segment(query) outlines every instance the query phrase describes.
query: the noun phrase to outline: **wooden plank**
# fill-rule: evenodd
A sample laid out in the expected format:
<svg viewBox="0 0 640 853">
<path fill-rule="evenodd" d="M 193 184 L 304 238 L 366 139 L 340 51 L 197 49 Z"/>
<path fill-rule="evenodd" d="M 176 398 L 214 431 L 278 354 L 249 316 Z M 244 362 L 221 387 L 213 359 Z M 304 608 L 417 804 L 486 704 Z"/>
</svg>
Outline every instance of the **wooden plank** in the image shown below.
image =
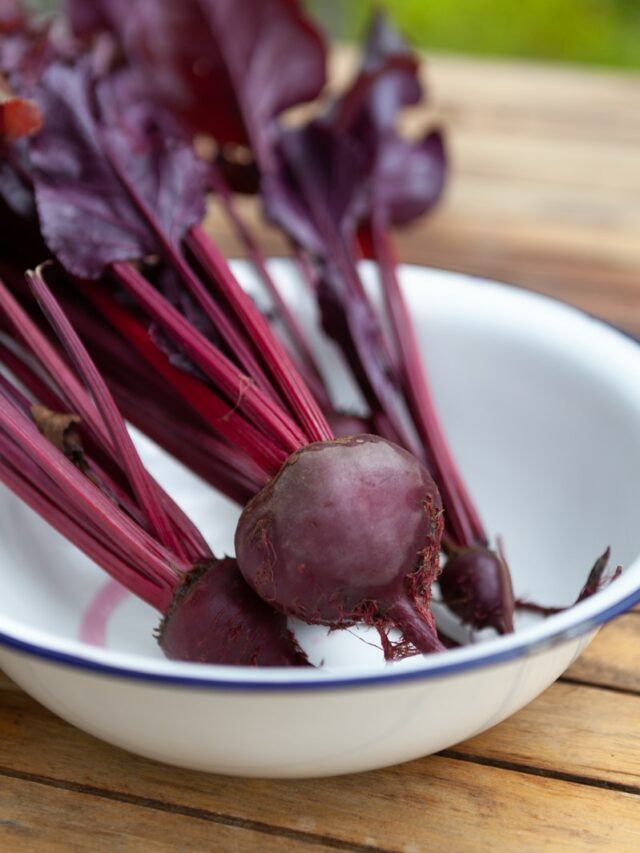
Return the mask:
<svg viewBox="0 0 640 853">
<path fill-rule="evenodd" d="M 602 629 L 596 638 L 567 672 L 566 676 L 586 683 L 628 690 L 640 694 L 640 612 L 635 611 L 620 617 Z"/>
<path fill-rule="evenodd" d="M 640 122 L 637 137 L 630 142 L 619 143 L 588 138 L 578 140 L 513 132 L 507 135 L 497 129 L 476 128 L 470 131 L 453 124 L 449 126 L 450 151 L 454 168 L 459 176 L 475 175 L 490 178 L 498 184 L 515 180 L 528 183 L 522 189 L 525 194 L 531 182 L 551 185 L 560 192 L 578 188 L 588 189 L 592 192 L 615 191 L 619 205 L 624 210 L 626 204 L 640 193 Z"/>
<path fill-rule="evenodd" d="M 21 693 L 5 693 L 0 704 L 0 772 L 28 773 L 87 786 L 119 796 L 134 796 L 167 802 L 180 807 L 210 810 L 241 820 L 254 820 L 290 830 L 320 832 L 355 843 L 402 849 L 410 839 L 399 827 L 406 827 L 406 833 L 425 832 L 414 840 L 421 845 L 428 841 L 425 813 L 416 821 L 414 808 L 429 805 L 435 820 L 446 826 L 454 800 L 457 804 L 456 820 L 487 833 L 489 838 L 501 837 L 502 827 L 521 826 L 520 819 L 509 822 L 523 799 L 530 811 L 530 824 L 522 823 L 525 840 L 536 831 L 533 816 L 550 812 L 550 838 L 558 842 L 578 829 L 577 814 L 606 795 L 598 786 L 609 783 L 624 788 L 586 818 L 585 831 L 600 839 L 619 808 L 621 820 L 632 800 L 640 810 L 640 796 L 629 797 L 628 791 L 639 790 L 637 735 L 640 699 L 585 687 L 557 684 L 524 711 L 498 728 L 457 748 L 456 752 L 481 762 L 504 765 L 489 767 L 441 758 L 430 758 L 386 770 L 329 780 L 285 781 L 238 780 L 175 769 L 129 755 L 96 740 L 62 722 Z M 563 807 L 557 815 L 550 809 L 555 796 Z M 539 768 L 562 779 L 538 778 Z M 445 845 L 446 832 L 435 839 Z M 592 784 L 574 784 L 575 777 Z M 525 773 L 512 771 L 515 764 Z"/>
<path fill-rule="evenodd" d="M 0 848 L 13 853 L 36 853 L 41 850 L 50 853 L 103 853 L 145 851 L 193 851 L 197 853 L 207 850 L 232 851 L 252 853 L 257 850 L 275 853 L 311 848 L 315 851 L 335 850 L 314 838 L 308 840 L 302 835 L 292 838 L 238 826 L 225 825 L 212 814 L 203 818 L 190 814 L 175 812 L 168 807 L 118 801 L 86 793 L 4 776 L 0 778 Z"/>
<path fill-rule="evenodd" d="M 617 190 L 574 186 L 562 187 L 555 183 L 530 182 L 517 179 L 497 181 L 492 176 L 474 175 L 460 175 L 454 172 L 445 201 L 432 223 L 443 221 L 450 227 L 475 228 L 484 233 L 499 227 L 511 234 L 527 236 L 531 241 L 544 247 L 546 251 L 576 250 L 617 263 L 640 263 L 640 251 L 634 236 L 640 221 L 637 208 L 640 192 L 630 193 L 623 202 Z M 418 226 L 431 229 L 426 220 Z"/>
<path fill-rule="evenodd" d="M 586 130 L 592 138 L 619 140 L 637 137 L 640 120 L 640 75 L 636 72 L 614 72 L 522 61 L 506 62 L 427 54 L 424 73 L 433 101 L 446 107 L 455 119 L 471 122 L 479 115 L 505 121 L 505 130 L 511 131 L 515 118 L 527 123 L 535 122 L 553 138 L 564 133 L 584 137 Z M 338 57 L 338 64 L 345 61 Z"/>
<path fill-rule="evenodd" d="M 471 274 L 521 286 L 565 301 L 604 319 L 635 335 L 640 335 L 640 282 L 636 266 L 616 261 L 605 255 L 614 253 L 600 242 L 597 250 L 589 251 L 586 236 L 579 233 L 573 242 L 567 235 L 556 236 L 557 247 L 552 248 L 547 245 L 544 229 L 529 229 L 518 223 L 514 225 L 489 221 L 480 226 L 470 218 L 464 221 L 461 216 L 454 222 L 442 214 L 434 218 L 429 229 L 417 228 L 399 235 L 397 240 L 399 255 L 406 261 Z"/>
<path fill-rule="evenodd" d="M 640 722 L 640 696 L 626 695 L 568 683 L 556 683 L 527 707 L 498 726 L 456 747 L 455 752 L 484 759 L 489 758 L 505 763 L 521 764 L 596 780 L 604 780 L 640 790 L 640 747 L 638 739 L 638 726 Z"/>
<path fill-rule="evenodd" d="M 113 794 L 93 788 L 89 794 L 0 777 L 0 840 L 6 850 L 21 851 L 148 850 L 278 850 L 305 849 L 316 831 L 319 849 L 422 851 L 517 849 L 522 850 L 637 850 L 640 839 L 637 818 L 640 796 L 438 757 L 395 768 L 364 775 L 298 782 L 239 780 L 169 770 L 131 759 L 122 763 L 123 782 L 151 772 L 164 777 L 159 786 L 160 800 L 137 799 L 138 792 L 115 803 Z M 274 836 L 238 827 L 234 814 L 248 814 L 253 826 L 273 827 Z M 174 795 L 188 806 L 174 805 Z"/>
<path fill-rule="evenodd" d="M 5 692 L 21 692 L 19 687 L 12 681 L 0 670 L 0 693 Z"/>
<path fill-rule="evenodd" d="M 580 142 L 586 138 L 596 141 L 627 143 L 637 140 L 640 130 L 640 76 L 637 72 L 600 70 L 516 60 L 512 61 L 470 58 L 429 51 L 424 55 L 422 77 L 428 96 L 427 105 L 406 123 L 411 127 L 430 116 L 450 126 L 471 131 L 493 128 L 506 136 L 521 133 L 547 137 L 551 144 L 556 137 L 566 137 Z M 349 80 L 356 65 L 357 51 L 347 46 L 333 53 L 329 89 L 334 92 Z"/>
</svg>

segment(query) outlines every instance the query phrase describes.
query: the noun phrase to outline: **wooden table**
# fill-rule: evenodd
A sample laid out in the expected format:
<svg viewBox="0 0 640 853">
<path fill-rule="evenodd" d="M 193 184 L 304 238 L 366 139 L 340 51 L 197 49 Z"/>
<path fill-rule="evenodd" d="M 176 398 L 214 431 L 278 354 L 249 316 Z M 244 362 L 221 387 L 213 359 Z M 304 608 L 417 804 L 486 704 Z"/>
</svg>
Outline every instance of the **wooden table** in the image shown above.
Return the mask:
<svg viewBox="0 0 640 853">
<path fill-rule="evenodd" d="M 61 722 L 0 676 L 0 851 L 253 851 L 326 850 L 368 851 L 595 850 L 640 850 L 640 612 L 631 612 L 606 628 L 568 673 L 523 711 L 494 729 L 441 754 L 398 767 L 355 776 L 313 781 L 248 781 L 170 769 L 103 744 Z M 446 202 L 434 217 L 399 238 L 402 259 L 486 275 L 560 297 L 640 335 L 640 80 L 637 76 L 439 57 L 429 67 L 434 112 L 449 128 L 453 175 Z M 275 252 L 281 247 L 275 235 L 264 233 L 265 245 Z"/>
</svg>

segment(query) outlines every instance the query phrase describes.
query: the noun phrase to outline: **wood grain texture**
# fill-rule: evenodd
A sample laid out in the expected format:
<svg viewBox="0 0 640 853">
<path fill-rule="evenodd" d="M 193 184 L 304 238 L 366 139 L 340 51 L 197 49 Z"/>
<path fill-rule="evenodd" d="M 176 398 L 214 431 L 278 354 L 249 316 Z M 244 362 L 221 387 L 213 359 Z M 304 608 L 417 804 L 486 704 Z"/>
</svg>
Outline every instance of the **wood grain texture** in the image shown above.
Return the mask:
<svg viewBox="0 0 640 853">
<path fill-rule="evenodd" d="M 195 815 L 140 802 L 133 803 L 40 782 L 4 776 L 0 786 L 0 849 L 14 853 L 34 853 L 41 850 L 50 853 L 131 853 L 171 851 L 225 851 L 243 853 L 259 850 L 268 853 L 286 853 L 308 847 L 320 853 L 332 849 L 315 838 L 308 840 L 300 836 L 287 837 L 284 833 L 270 834 L 239 825 L 232 825 L 205 815 Z"/>
<path fill-rule="evenodd" d="M 580 657 L 565 674 L 567 678 L 590 684 L 630 691 L 640 696 L 640 613 L 633 612 L 624 615 L 605 627 Z M 638 724 L 638 735 L 640 738 L 640 724 Z"/>
<path fill-rule="evenodd" d="M 542 814 L 549 848 L 575 842 L 575 849 L 585 849 L 589 838 L 608 849 L 632 849 L 633 816 L 640 807 L 640 777 L 636 733 L 640 710 L 640 697 L 621 695 L 589 687 L 556 684 L 523 711 L 490 732 L 456 747 L 454 753 L 370 773 L 324 780 L 276 781 L 234 779 L 169 768 L 110 747 L 62 722 L 21 692 L 9 690 L 0 695 L 0 791 L 4 785 L 2 774 L 32 775 L 53 785 L 75 785 L 91 794 L 197 814 L 200 818 L 249 823 L 258 831 L 272 827 L 280 832 L 309 834 L 330 842 L 397 850 L 445 849 L 451 825 L 455 827 L 451 841 L 463 849 L 474 827 L 488 839 L 505 843 L 517 827 L 520 849 L 532 849 Z"/>
<path fill-rule="evenodd" d="M 484 759 L 491 758 L 501 762 L 527 766 L 588 779 L 610 782 L 636 790 L 640 795 L 640 749 L 638 744 L 640 717 L 640 695 L 630 695 L 567 683 L 557 683 L 520 712 L 493 729 L 456 747 L 454 752 Z"/>
<path fill-rule="evenodd" d="M 74 791 L 45 776 L 27 788 L 8 776 L 0 776 L 0 807 L 5 825 L 0 822 L 0 842 L 6 832 L 6 850 L 105 850 L 121 836 L 123 849 L 166 849 L 275 850 L 301 849 L 311 845 L 324 849 L 416 851 L 491 850 L 498 845 L 509 850 L 637 850 L 639 829 L 636 819 L 640 798 L 630 794 L 440 757 L 434 757 L 387 770 L 330 780 L 295 782 L 238 781 L 190 773 L 181 773 L 187 807 L 171 801 L 172 787 L 161 789 L 162 799 L 146 799 L 135 794 L 121 795 L 95 788 Z M 125 767 L 129 774 L 146 772 L 136 759 Z M 21 838 L 26 837 L 22 847 L 8 844 Z M 238 812 L 251 812 L 248 818 L 237 817 Z M 233 799 L 225 797 L 230 786 L 234 793 Z M 199 791 L 203 786 L 209 790 L 206 797 Z M 167 777 L 168 768 L 156 768 Z"/>
</svg>

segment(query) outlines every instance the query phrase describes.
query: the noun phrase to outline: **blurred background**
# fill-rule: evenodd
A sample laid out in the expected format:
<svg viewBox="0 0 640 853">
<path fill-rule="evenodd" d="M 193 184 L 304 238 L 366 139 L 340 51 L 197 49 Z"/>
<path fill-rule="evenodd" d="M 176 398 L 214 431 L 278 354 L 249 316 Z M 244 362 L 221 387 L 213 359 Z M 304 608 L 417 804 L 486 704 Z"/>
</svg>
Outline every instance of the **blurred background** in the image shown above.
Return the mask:
<svg viewBox="0 0 640 853">
<path fill-rule="evenodd" d="M 308 7 L 333 35 L 352 39 L 360 34 L 372 9 L 378 7 L 385 8 L 414 45 L 425 48 L 479 55 L 522 57 L 640 68 L 640 0 L 386 0 L 307 0 Z"/>
<path fill-rule="evenodd" d="M 411 44 L 426 52 L 423 72 L 428 94 L 425 104 L 404 117 L 415 132 L 435 123 L 445 129 L 450 174 L 444 199 L 432 214 L 398 235 L 398 251 L 402 260 L 494 278 L 558 297 L 606 319 L 640 338 L 640 0 L 301 0 L 334 39 L 354 42 L 362 37 L 373 8 L 384 8 Z M 355 52 L 338 49 L 332 54 L 332 81 L 343 85 L 354 70 Z M 263 248 L 275 255 L 287 249 L 275 235 L 267 236 Z M 26 0 L 44 9 L 54 9 L 61 0 Z"/>
<path fill-rule="evenodd" d="M 334 36 L 351 42 L 361 37 L 373 8 L 383 7 L 411 44 L 425 51 L 424 77 L 428 93 L 427 104 L 413 114 L 417 125 L 431 120 L 445 128 L 449 161 L 449 180 L 444 200 L 426 220 L 398 235 L 399 254 L 403 260 L 490 277 L 558 297 L 640 335 L 640 0 L 305 0 L 310 10 Z"/>
<path fill-rule="evenodd" d="M 640 0 L 303 0 L 306 6 L 332 36 L 353 41 L 360 36 L 373 9 L 386 9 L 408 39 L 417 47 L 476 55 L 532 58 L 635 68 L 640 68 Z M 48 11 L 60 5 L 61 0 L 26 0 L 33 7 Z"/>
</svg>

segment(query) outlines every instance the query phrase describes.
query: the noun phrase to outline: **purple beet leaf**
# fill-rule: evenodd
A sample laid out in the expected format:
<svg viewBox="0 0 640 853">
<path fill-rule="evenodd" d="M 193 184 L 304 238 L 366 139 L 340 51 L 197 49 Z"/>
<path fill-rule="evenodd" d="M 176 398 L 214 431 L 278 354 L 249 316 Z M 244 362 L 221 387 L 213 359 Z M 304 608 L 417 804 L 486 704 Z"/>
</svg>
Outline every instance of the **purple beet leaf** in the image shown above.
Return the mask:
<svg viewBox="0 0 640 853">
<path fill-rule="evenodd" d="M 81 277 L 97 279 L 111 263 L 139 258 L 160 251 L 163 238 L 179 242 L 187 229 L 203 217 L 205 205 L 205 170 L 186 141 L 167 136 L 159 126 L 148 127 L 143 135 L 132 120 L 146 114 L 134 108 L 137 100 L 123 110 L 124 91 L 128 88 L 136 99 L 139 91 L 134 78 L 122 73 L 101 82 L 96 93 L 91 63 L 85 58 L 72 66 L 55 63 L 48 68 L 37 91 L 37 99 L 44 117 L 44 129 L 32 142 L 30 151 L 33 179 L 42 231 L 49 247 L 68 270 Z M 133 204 L 126 181 L 134 182 L 140 206 Z M 108 129 L 102 125 L 97 116 L 98 102 L 109 123 Z M 153 211 L 154 224 L 145 215 L 143 207 Z M 163 236 L 159 236 L 154 223 L 161 225 Z"/>
<path fill-rule="evenodd" d="M 130 61 L 140 69 L 159 100 L 175 112 L 195 132 L 206 132 L 221 142 L 249 144 L 260 163 L 268 163 L 270 155 L 268 140 L 274 118 L 289 107 L 315 98 L 323 87 L 325 79 L 325 46 L 320 34 L 304 15 L 297 0 L 183 0 L 171 3 L 158 0 L 139 0 L 134 4 L 105 0 L 93 3 L 90 13 L 85 7 L 89 4 L 71 1 L 66 5 L 72 24 L 79 34 L 107 28 L 114 34 Z"/>
<path fill-rule="evenodd" d="M 383 15 L 377 14 L 373 19 L 366 44 L 361 70 L 352 85 L 331 107 L 326 119 L 338 132 L 347 134 L 365 151 L 369 161 L 370 217 L 385 224 L 403 225 L 423 214 L 435 204 L 443 190 L 446 171 L 446 160 L 442 135 L 436 130 L 429 131 L 419 140 L 405 140 L 397 131 L 398 115 L 403 108 L 416 104 L 422 99 L 422 90 L 418 77 L 419 66 L 415 56 Z"/>
</svg>

